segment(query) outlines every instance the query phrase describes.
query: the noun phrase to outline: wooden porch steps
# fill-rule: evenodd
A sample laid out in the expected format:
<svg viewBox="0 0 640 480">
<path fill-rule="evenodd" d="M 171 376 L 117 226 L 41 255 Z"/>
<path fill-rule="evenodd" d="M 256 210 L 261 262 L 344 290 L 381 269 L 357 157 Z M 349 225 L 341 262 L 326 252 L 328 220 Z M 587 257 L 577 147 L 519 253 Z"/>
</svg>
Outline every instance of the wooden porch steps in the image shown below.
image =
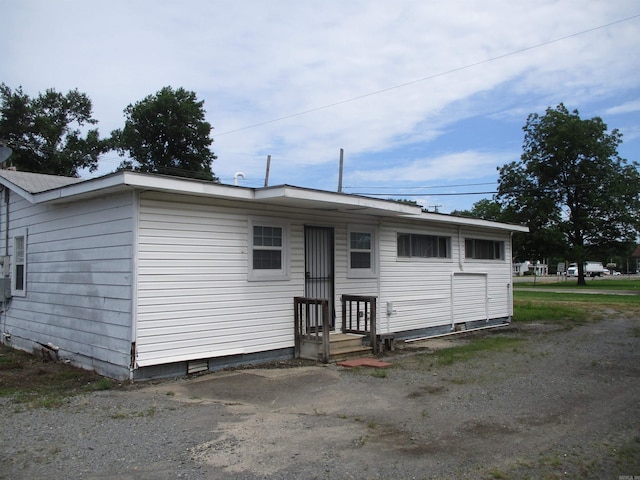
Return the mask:
<svg viewBox="0 0 640 480">
<path fill-rule="evenodd" d="M 363 336 L 359 335 L 338 333 L 330 335 L 330 349 L 329 362 L 333 363 L 365 354 L 371 354 L 372 350 L 370 346 L 363 345 Z"/>
</svg>

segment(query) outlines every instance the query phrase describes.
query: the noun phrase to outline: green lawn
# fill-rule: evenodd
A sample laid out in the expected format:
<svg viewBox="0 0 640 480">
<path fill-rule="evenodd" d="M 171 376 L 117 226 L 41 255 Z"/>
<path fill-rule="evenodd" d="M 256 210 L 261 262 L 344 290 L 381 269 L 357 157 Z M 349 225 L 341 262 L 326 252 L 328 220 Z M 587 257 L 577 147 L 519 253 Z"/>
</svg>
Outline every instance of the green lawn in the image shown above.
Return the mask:
<svg viewBox="0 0 640 480">
<path fill-rule="evenodd" d="M 534 291 L 514 286 L 514 312 L 513 321 L 518 322 L 550 322 L 557 323 L 566 322 L 568 326 L 598 319 L 609 314 L 617 314 L 635 316 L 640 315 L 640 295 L 621 295 L 609 292 L 628 290 L 634 291 L 640 287 L 640 281 L 609 281 L 591 282 L 586 288 L 592 292 L 595 288 L 603 293 L 581 293 L 580 290 L 585 288 L 572 285 L 570 289 L 576 291 L 563 293 L 553 292 L 554 287 L 566 289 L 566 283 L 560 284 L 548 284 L 539 290 Z"/>
<path fill-rule="evenodd" d="M 533 287 L 537 288 L 554 289 L 560 288 L 564 289 L 615 290 L 627 290 L 640 292 L 640 279 L 634 277 L 633 279 L 625 278 L 606 278 L 586 279 L 587 286 L 578 286 L 576 278 L 571 278 L 567 280 L 548 282 L 535 281 L 518 283 L 514 283 L 514 289 L 524 289 Z"/>
</svg>

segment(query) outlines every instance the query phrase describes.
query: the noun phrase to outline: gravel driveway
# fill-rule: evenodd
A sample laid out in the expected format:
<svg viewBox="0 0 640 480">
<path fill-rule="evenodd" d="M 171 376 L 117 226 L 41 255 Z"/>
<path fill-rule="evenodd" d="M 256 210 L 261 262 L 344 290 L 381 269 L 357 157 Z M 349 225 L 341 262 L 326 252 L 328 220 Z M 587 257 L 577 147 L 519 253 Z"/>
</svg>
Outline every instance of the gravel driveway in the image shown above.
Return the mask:
<svg viewBox="0 0 640 480">
<path fill-rule="evenodd" d="M 24 409 L 4 398 L 0 404 L 0 479 L 279 479 L 612 478 L 640 475 L 640 319 L 613 318 L 569 329 L 547 325 L 514 326 L 481 334 L 515 339 L 507 348 L 477 353 L 468 361 L 439 365 L 433 351 L 469 341 L 461 336 L 408 344 L 384 358 L 394 365 L 387 370 L 347 369 L 336 365 L 226 371 L 197 377 L 137 385 L 75 397 L 65 406 L 54 409 Z"/>
</svg>

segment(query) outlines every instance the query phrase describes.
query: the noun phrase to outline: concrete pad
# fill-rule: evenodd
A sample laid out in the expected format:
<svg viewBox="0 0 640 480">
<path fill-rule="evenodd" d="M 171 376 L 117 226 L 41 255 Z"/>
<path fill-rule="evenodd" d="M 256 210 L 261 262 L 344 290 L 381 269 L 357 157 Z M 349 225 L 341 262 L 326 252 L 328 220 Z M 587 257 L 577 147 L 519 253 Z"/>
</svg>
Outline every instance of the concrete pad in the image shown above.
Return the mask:
<svg viewBox="0 0 640 480">
<path fill-rule="evenodd" d="M 155 386 L 154 390 L 159 391 L 163 390 L 170 391 L 179 399 L 202 401 L 214 401 L 226 403 L 252 405 L 268 405 L 272 407 L 282 407 L 295 403 L 308 401 L 338 382 L 340 378 L 338 373 L 325 367 L 304 367 L 287 369 L 251 369 L 210 373 L 199 378 L 181 382 L 168 383 L 160 388 Z"/>
</svg>

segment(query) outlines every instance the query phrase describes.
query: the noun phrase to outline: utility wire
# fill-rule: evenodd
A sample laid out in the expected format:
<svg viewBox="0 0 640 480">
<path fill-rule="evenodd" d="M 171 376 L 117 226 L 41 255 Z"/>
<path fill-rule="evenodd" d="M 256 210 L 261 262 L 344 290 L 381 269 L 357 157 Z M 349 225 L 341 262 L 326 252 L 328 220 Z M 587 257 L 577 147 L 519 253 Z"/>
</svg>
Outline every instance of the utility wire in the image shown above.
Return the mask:
<svg viewBox="0 0 640 480">
<path fill-rule="evenodd" d="M 573 38 L 618 24 L 635 19 L 640 17 L 640 13 L 632 16 L 561 37 L 544 42 L 531 46 L 512 51 L 493 57 L 435 74 L 368 93 L 332 103 L 287 115 L 273 119 L 218 133 L 217 137 L 223 136 L 274 123 L 345 104 L 357 101 L 366 98 L 409 86 L 458 72 L 476 67 L 481 65 L 543 47 L 569 39 Z"/>
<path fill-rule="evenodd" d="M 361 192 L 352 192 L 351 194 L 355 195 L 370 196 L 386 196 L 397 197 L 410 195 L 411 196 L 455 196 L 476 195 L 480 195 L 497 194 L 499 191 L 483 191 L 479 192 L 470 192 L 448 193 L 383 193 Z"/>
<path fill-rule="evenodd" d="M 475 186 L 493 185 L 497 182 L 492 182 L 471 183 L 465 184 L 449 184 L 445 185 L 423 186 L 404 187 L 402 188 L 408 190 L 413 189 L 419 189 L 442 188 L 447 188 Z M 367 187 L 359 186 L 345 186 L 344 189 L 354 189 L 363 188 L 380 190 L 389 189 L 394 189 L 398 186 L 387 187 L 389 186 L 365 186 Z"/>
</svg>

